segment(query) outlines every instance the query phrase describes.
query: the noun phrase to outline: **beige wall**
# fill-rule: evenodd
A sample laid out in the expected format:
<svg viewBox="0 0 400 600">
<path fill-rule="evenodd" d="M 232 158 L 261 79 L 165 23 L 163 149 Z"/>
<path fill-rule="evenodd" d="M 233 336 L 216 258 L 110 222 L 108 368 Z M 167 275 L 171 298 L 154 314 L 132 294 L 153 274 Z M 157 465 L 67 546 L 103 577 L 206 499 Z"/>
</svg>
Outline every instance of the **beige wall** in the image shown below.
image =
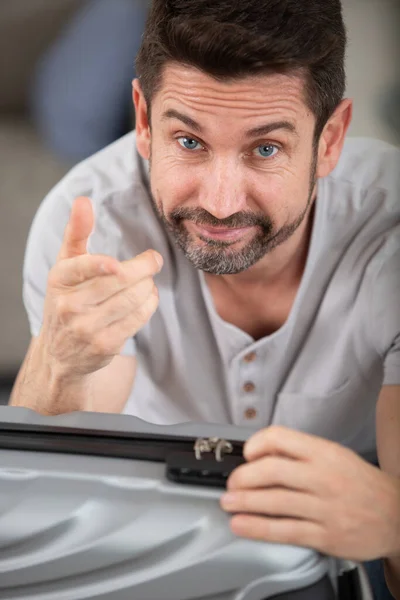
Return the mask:
<svg viewBox="0 0 400 600">
<path fill-rule="evenodd" d="M 347 96 L 354 99 L 354 116 L 350 134 L 376 137 L 394 143 L 396 139 L 380 115 L 380 99 L 383 93 L 387 93 L 392 86 L 399 83 L 400 77 L 400 0 L 342 0 L 349 37 L 349 43 L 347 61 Z"/>
</svg>

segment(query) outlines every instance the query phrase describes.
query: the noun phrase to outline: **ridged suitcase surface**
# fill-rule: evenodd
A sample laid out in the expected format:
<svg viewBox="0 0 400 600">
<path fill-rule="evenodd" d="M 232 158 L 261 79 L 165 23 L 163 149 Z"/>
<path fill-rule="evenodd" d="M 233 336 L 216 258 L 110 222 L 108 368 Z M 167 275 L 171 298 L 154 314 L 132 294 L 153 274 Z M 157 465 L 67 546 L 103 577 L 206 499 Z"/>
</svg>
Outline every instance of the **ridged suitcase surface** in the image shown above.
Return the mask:
<svg viewBox="0 0 400 600">
<path fill-rule="evenodd" d="M 335 596 L 328 574 L 332 561 L 306 549 L 253 542 L 233 537 L 229 529 L 229 518 L 219 507 L 220 488 L 176 483 L 166 478 L 166 463 L 161 460 L 139 460 L 108 455 L 113 443 L 101 430 L 118 431 L 128 448 L 129 442 L 126 432 L 154 433 L 171 441 L 176 434 L 180 441 L 187 439 L 191 449 L 196 436 L 212 437 L 217 433 L 227 439 L 245 440 L 249 433 L 232 427 L 186 425 L 170 428 L 157 428 L 132 418 L 101 415 L 72 415 L 44 419 L 25 409 L 1 408 L 0 413 L 0 599 L 59 600 L 106 599 L 131 600 L 332 600 Z M 75 433 L 81 431 L 100 430 L 100 437 L 83 438 L 66 452 L 65 442 L 71 430 Z M 55 426 L 44 445 L 47 451 L 27 449 L 47 437 L 43 430 L 35 433 L 35 426 Z M 28 440 L 26 449 L 19 449 L 26 431 Z M 51 443 L 58 449 L 54 452 L 50 450 Z M 131 437 L 131 448 L 137 443 Z M 86 443 L 87 453 L 81 450 Z"/>
</svg>

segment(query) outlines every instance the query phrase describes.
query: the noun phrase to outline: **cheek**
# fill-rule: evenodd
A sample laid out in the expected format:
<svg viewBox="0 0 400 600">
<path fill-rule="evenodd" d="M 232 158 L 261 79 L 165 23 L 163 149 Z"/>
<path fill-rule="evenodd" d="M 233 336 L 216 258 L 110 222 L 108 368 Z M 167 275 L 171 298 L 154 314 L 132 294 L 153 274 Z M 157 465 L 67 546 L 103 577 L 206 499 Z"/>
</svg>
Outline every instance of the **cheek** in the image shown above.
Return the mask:
<svg viewBox="0 0 400 600">
<path fill-rule="evenodd" d="M 308 195 L 308 179 L 301 173 L 297 172 L 293 169 L 283 168 L 281 167 L 269 172 L 256 173 L 250 178 L 249 195 L 253 203 L 255 202 L 258 206 L 258 210 L 271 216 L 276 222 L 282 222 L 294 215 L 298 214 L 300 208 L 302 209 Z"/>
<path fill-rule="evenodd" d="M 152 159 L 151 176 L 151 185 L 153 194 L 158 204 L 162 204 L 163 208 L 166 213 L 179 206 L 192 202 L 192 204 L 196 202 L 198 187 L 197 178 L 193 176 L 193 169 L 188 169 L 183 163 L 174 156 L 160 153 L 158 156 L 153 155 Z"/>
<path fill-rule="evenodd" d="M 310 186 L 311 166 L 307 163 L 303 163 L 284 170 L 279 179 L 280 185 L 280 190 L 290 203 L 302 206 L 303 203 L 308 197 Z"/>
</svg>

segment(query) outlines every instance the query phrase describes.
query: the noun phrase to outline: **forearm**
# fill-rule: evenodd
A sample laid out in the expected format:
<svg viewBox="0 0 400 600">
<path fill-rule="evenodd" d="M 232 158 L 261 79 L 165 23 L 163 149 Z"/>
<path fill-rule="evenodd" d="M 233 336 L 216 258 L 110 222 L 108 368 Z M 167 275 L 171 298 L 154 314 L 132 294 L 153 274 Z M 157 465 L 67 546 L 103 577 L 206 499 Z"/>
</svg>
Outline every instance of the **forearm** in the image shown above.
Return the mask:
<svg viewBox="0 0 400 600">
<path fill-rule="evenodd" d="M 384 569 L 386 582 L 391 593 L 396 600 L 400 600 L 400 478 L 397 478 L 397 484 L 398 493 L 394 503 L 392 515 L 393 515 L 392 520 L 393 527 L 397 534 L 394 539 L 397 540 L 397 547 L 392 550 L 394 550 L 390 557 L 384 559 Z"/>
<path fill-rule="evenodd" d="M 384 569 L 386 582 L 391 593 L 396 600 L 400 600 L 400 556 L 396 558 L 384 559 Z"/>
<path fill-rule="evenodd" d="M 91 400 L 90 380 L 82 378 L 75 380 L 55 367 L 47 355 L 44 347 L 38 338 L 32 342 L 18 375 L 11 396 L 10 405 L 16 407 L 25 407 L 46 415 L 51 415 L 82 410 L 90 410 Z"/>
</svg>

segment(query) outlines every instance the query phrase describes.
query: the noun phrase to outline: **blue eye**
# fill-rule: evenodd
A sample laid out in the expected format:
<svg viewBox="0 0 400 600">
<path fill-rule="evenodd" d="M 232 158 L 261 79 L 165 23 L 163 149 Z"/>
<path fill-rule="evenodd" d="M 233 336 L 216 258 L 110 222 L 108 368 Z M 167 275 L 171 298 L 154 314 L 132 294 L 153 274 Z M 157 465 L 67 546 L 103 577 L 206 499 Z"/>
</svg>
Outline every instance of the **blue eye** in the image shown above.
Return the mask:
<svg viewBox="0 0 400 600">
<path fill-rule="evenodd" d="M 179 137 L 181 138 L 177 138 L 179 144 L 186 149 L 191 150 L 198 150 L 202 147 L 200 143 L 196 140 L 192 138 L 186 137 Z"/>
<path fill-rule="evenodd" d="M 277 147 L 271 144 L 263 144 L 256 149 L 260 156 L 264 158 L 269 158 L 273 156 L 277 153 L 278 149 Z"/>
</svg>

